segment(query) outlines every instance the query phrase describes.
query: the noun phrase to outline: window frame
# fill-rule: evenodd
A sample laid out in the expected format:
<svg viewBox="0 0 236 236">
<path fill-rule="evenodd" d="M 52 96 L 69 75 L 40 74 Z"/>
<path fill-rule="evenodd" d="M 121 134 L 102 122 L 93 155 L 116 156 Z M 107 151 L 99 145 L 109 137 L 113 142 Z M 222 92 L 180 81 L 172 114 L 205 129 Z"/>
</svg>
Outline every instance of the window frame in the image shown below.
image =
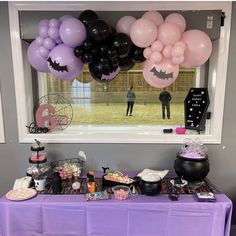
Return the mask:
<svg viewBox="0 0 236 236">
<path fill-rule="evenodd" d="M 48 143 L 183 143 L 185 138 L 199 139 L 204 143 L 221 144 L 225 92 L 230 34 L 231 16 L 232 2 L 144 2 L 124 2 L 88 2 L 80 2 L 9 2 L 9 13 L 11 41 L 13 60 L 14 79 L 15 85 L 17 116 L 19 140 L 20 143 L 31 143 L 36 138 Z M 52 8 L 55 11 L 82 11 L 88 9 L 92 9 L 96 11 L 111 11 L 115 9 L 117 11 L 127 11 L 127 9 L 134 11 L 146 11 L 156 9 L 160 11 L 165 10 L 220 10 L 224 11 L 226 16 L 224 26 L 221 30 L 221 38 L 212 44 L 219 44 L 219 51 L 221 55 L 225 55 L 225 57 L 218 57 L 213 51 L 210 62 L 211 68 L 208 77 L 212 76 L 208 88 L 210 96 L 214 94 L 213 99 L 211 99 L 210 109 L 214 111 L 210 124 L 206 124 L 207 128 L 205 134 L 200 135 L 192 134 L 190 135 L 162 134 L 162 130 L 163 126 L 146 126 L 138 125 L 134 127 L 126 126 L 95 126 L 91 125 L 85 126 L 69 126 L 67 129 L 46 134 L 29 134 L 25 126 L 32 115 L 28 113 L 30 108 L 32 112 L 32 86 L 31 81 L 25 79 L 24 60 L 20 35 L 19 14 L 20 11 L 47 11 Z"/>
</svg>

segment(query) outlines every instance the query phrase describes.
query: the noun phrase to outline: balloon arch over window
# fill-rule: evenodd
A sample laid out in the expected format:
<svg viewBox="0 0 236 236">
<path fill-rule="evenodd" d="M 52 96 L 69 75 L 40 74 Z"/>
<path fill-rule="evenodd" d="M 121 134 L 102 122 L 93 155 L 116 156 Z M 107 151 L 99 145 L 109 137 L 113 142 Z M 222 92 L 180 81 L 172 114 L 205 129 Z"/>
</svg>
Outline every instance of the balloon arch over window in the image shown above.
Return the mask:
<svg viewBox="0 0 236 236">
<path fill-rule="evenodd" d="M 82 12 L 78 18 L 68 15 L 63 16 L 59 19 L 46 19 L 39 22 L 38 27 L 38 36 L 30 45 L 28 49 L 28 59 L 30 63 L 37 71 L 44 72 L 50 72 L 58 78 L 64 80 L 71 80 L 78 76 L 81 72 L 84 64 L 88 64 L 90 74 L 96 81 L 103 82 L 108 82 L 114 79 L 118 75 L 119 71 L 125 71 L 130 69 L 137 63 L 144 62 L 143 69 L 143 74 L 144 78 L 149 85 L 154 87 L 161 88 L 170 86 L 178 77 L 180 64 L 186 68 L 192 68 L 197 67 L 205 63 L 210 56 L 212 49 L 212 44 L 210 39 L 207 34 L 199 30 L 193 30 L 185 31 L 186 26 L 186 22 L 184 18 L 181 14 L 175 13 L 168 15 L 164 20 L 160 13 L 155 11 L 151 11 L 144 13 L 142 17 L 137 19 L 132 16 L 125 16 L 119 19 L 115 30 L 103 20 L 99 19 L 96 13 L 90 9 Z"/>
</svg>

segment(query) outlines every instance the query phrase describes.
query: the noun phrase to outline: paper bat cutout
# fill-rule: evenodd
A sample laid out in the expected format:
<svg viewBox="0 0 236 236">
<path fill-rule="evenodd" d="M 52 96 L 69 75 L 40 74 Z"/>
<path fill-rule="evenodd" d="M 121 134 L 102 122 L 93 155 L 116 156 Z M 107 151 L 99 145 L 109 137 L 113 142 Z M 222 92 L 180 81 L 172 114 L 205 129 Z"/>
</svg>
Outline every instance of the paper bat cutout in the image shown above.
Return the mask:
<svg viewBox="0 0 236 236">
<path fill-rule="evenodd" d="M 154 76 L 158 77 L 159 78 L 165 80 L 163 79 L 167 79 L 168 80 L 169 78 L 173 79 L 173 72 L 169 73 L 164 72 L 166 71 L 163 72 L 162 70 L 158 71 L 154 66 L 150 71 L 151 72 L 153 72 Z"/>
<path fill-rule="evenodd" d="M 50 66 L 56 71 L 61 72 L 59 71 L 64 72 L 64 71 L 68 72 L 68 70 L 67 65 L 63 66 L 59 66 L 61 65 L 55 61 L 53 62 L 50 56 L 47 60 L 48 61 Z"/>
</svg>

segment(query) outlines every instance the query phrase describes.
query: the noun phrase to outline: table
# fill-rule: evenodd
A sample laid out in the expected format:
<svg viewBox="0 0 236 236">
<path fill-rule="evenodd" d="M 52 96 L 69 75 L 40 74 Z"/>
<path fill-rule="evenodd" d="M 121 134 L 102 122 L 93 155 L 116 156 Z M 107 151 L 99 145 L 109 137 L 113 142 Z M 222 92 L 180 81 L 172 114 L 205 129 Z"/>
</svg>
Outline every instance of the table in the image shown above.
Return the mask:
<svg viewBox="0 0 236 236">
<path fill-rule="evenodd" d="M 232 210 L 232 202 L 223 194 L 216 194 L 216 203 L 204 202 L 198 202 L 193 195 L 180 195 L 179 200 L 174 202 L 169 199 L 166 194 L 155 196 L 143 196 L 145 195 L 130 196 L 128 200 L 123 201 L 119 201 L 113 198 L 109 200 L 105 200 L 89 202 L 85 202 L 83 196 L 79 195 L 39 195 L 30 200 L 18 202 L 9 201 L 3 196 L 0 200 L 0 236 L 37 236 L 41 235 L 46 236 L 110 236 L 190 236 L 229 236 Z"/>
</svg>

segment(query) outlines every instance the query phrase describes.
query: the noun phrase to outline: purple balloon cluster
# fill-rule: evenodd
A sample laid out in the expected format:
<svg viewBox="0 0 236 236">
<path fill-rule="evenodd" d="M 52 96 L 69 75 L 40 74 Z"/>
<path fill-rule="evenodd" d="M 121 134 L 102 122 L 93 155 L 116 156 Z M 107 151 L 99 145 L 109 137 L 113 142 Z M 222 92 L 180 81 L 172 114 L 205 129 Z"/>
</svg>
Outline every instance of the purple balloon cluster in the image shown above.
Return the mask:
<svg viewBox="0 0 236 236">
<path fill-rule="evenodd" d="M 47 19 L 40 21 L 38 25 L 38 35 L 36 39 L 31 43 L 28 49 L 28 59 L 30 63 L 37 71 L 46 72 L 51 72 L 55 76 L 60 79 L 68 80 L 73 79 L 80 74 L 83 64 L 80 59 L 74 56 L 73 48 L 76 46 L 81 45 L 86 38 L 86 30 L 82 22 L 72 16 L 66 15 L 58 19 L 53 18 L 49 20 Z"/>
</svg>

